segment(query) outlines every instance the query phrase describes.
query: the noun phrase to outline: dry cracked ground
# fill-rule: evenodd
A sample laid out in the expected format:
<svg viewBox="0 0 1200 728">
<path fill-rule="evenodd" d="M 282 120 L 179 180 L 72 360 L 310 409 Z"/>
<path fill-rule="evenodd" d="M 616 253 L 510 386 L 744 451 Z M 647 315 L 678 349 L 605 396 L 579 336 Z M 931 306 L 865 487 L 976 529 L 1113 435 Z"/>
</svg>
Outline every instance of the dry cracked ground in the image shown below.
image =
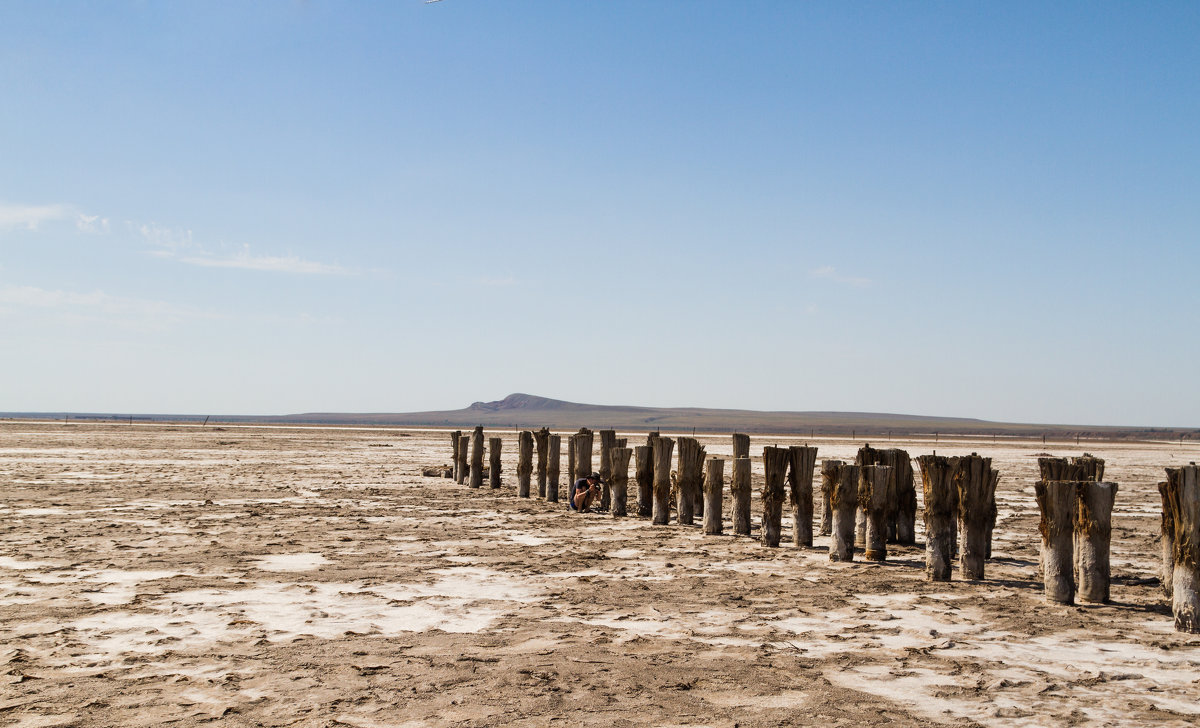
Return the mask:
<svg viewBox="0 0 1200 728">
<path fill-rule="evenodd" d="M 809 549 L 775 548 L 734 536 L 705 536 L 695 526 L 652 526 L 644 518 L 568 513 L 562 505 L 515 497 L 515 433 L 505 432 L 505 480 L 501 490 L 473 490 L 421 474 L 422 467 L 449 462 L 450 441 L 445 432 L 389 429 L 89 425 L 9 421 L 0 432 L 0 724 L 20 726 L 260 725 L 265 726 L 787 726 L 922 726 L 1194 725 L 1200 722 L 1200 638 L 1176 632 L 1157 578 L 1159 507 L 1155 487 L 1164 467 L 1200 459 L 1195 444 L 1091 443 L 1085 449 L 1108 461 L 1106 479 L 1120 483 L 1113 528 L 1113 603 L 1071 607 L 1047 604 L 1037 579 L 1036 454 L 1080 455 L 1076 443 L 961 441 L 876 443 L 910 451 L 991 455 L 1002 473 L 995 547 L 984 582 L 928 583 L 921 548 L 892 548 L 886 564 L 830 563 L 825 536 Z M 818 457 L 850 459 L 860 442 L 817 438 Z M 730 455 L 729 437 L 701 438 L 711 455 Z M 751 449 L 798 441 L 756 436 Z"/>
</svg>

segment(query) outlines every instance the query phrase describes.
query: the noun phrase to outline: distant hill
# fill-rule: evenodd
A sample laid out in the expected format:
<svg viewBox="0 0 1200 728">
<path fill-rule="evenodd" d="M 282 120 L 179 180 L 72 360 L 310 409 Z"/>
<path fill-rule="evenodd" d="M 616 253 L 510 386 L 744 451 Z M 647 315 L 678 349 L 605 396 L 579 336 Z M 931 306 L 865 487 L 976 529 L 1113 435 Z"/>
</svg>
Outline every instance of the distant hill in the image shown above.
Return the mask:
<svg viewBox="0 0 1200 728">
<path fill-rule="evenodd" d="M 1032 436 L 1044 435 L 1125 438 L 1176 439 L 1182 436 L 1200 437 L 1200 429 L 1111 427 L 1003 423 L 976 419 L 879 413 L 812 411 L 805 412 L 696 408 L 667 408 L 582 404 L 515 392 L 501 400 L 474 403 L 464 409 L 396 414 L 360 414 L 310 413 L 274 418 L 280 421 L 320 423 L 464 427 L 480 425 L 491 427 L 571 429 L 581 427 L 638 430 L 721 432 L 737 431 L 751 433 L 847 435 L 916 434 L 988 434 Z"/>
<path fill-rule="evenodd" d="M 479 425 L 491 428 L 539 428 L 544 426 L 561 430 L 583 427 L 641 431 L 688 432 L 731 432 L 872 437 L 888 435 L 998 435 L 1036 437 L 1176 440 L 1181 438 L 1200 439 L 1200 429 L 1003 423 L 976 419 L 877 413 L 812 411 L 807 412 L 693 408 L 664 408 L 583 404 L 518 393 L 495 401 L 474 403 L 464 409 L 407 413 L 310 413 L 276 416 L 133 415 L 133 421 L 201 421 L 237 423 L 277 423 L 470 428 Z M 130 415 L 59 413 L 0 413 L 0 417 L 125 421 Z"/>
</svg>

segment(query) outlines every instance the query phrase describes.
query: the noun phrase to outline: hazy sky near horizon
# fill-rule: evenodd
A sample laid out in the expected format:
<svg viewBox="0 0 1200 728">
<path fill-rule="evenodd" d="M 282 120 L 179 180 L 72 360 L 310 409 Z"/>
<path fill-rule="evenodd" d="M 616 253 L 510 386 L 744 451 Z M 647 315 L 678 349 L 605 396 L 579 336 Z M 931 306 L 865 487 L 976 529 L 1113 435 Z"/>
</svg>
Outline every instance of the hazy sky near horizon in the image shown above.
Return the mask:
<svg viewBox="0 0 1200 728">
<path fill-rule="evenodd" d="M 1200 2 L 979 3 L 407 0 L 383 2 L 68 2 L 9 0 L 0 14 L 0 410 L 250 414 L 448 410 L 518 391 L 587 403 L 912 413 L 1024 422 L 1200 426 Z"/>
</svg>

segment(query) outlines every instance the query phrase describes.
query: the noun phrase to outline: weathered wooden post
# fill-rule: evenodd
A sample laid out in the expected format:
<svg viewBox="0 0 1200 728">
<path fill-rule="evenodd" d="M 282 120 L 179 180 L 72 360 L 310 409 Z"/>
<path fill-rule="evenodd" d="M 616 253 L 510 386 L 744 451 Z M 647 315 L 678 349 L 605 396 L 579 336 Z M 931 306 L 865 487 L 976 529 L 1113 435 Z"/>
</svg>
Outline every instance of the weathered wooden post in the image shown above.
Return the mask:
<svg viewBox="0 0 1200 728">
<path fill-rule="evenodd" d="M 831 534 L 832 524 L 832 515 L 831 502 L 833 489 L 836 482 L 838 469 L 844 464 L 839 460 L 826 460 L 822 462 L 821 471 L 822 516 L 819 531 L 819 535 L 827 536 Z"/>
<path fill-rule="evenodd" d="M 501 451 L 502 441 L 500 437 L 489 438 L 489 476 L 490 486 L 493 490 L 501 488 Z"/>
<path fill-rule="evenodd" d="M 558 503 L 559 499 L 561 448 L 561 435 L 552 434 L 547 437 L 547 451 L 548 455 L 547 466 L 546 502 Z"/>
<path fill-rule="evenodd" d="M 857 451 L 855 465 L 860 468 L 878 463 L 879 452 L 867 443 Z M 866 511 L 860 506 L 856 514 L 856 529 L 855 540 L 856 546 L 865 547 L 867 524 L 868 517 Z M 860 486 L 861 484 L 861 472 L 860 474 Z"/>
<path fill-rule="evenodd" d="M 536 473 L 538 493 L 538 499 L 546 497 L 548 450 L 550 432 L 548 428 L 543 427 L 532 434 L 536 444 L 537 459 L 536 462 Z"/>
<path fill-rule="evenodd" d="M 733 457 L 735 459 L 742 457 L 749 457 L 750 439 L 748 434 L 735 433 L 732 435 Z"/>
<path fill-rule="evenodd" d="M 864 557 L 871 561 L 886 561 L 888 491 L 892 472 L 890 467 L 885 465 L 865 465 L 860 468 L 858 498 L 860 508 L 865 512 L 867 520 Z"/>
<path fill-rule="evenodd" d="M 1077 476 L 1071 479 L 1078 480 L 1083 480 L 1095 482 L 1100 482 L 1103 478 L 1105 463 L 1104 459 L 1094 457 L 1089 453 L 1085 453 L 1081 456 L 1072 458 L 1071 463 L 1077 470 Z"/>
<path fill-rule="evenodd" d="M 592 463 L 594 434 L 587 428 L 580 428 L 575 437 L 575 470 L 572 476 L 574 480 L 587 477 L 594 472 Z"/>
<path fill-rule="evenodd" d="M 885 452 L 885 464 L 892 468 L 891 482 L 889 486 L 890 500 L 888 511 L 889 525 L 889 538 L 898 544 L 907 545 L 915 544 L 915 525 L 917 505 L 914 474 L 911 459 L 907 451 L 900 449 L 889 449 Z"/>
<path fill-rule="evenodd" d="M 1163 481 L 1158 484 L 1162 509 L 1160 528 L 1160 547 L 1162 558 L 1160 581 L 1163 591 L 1167 597 L 1173 597 L 1174 545 L 1174 522 L 1170 512 L 1168 496 L 1168 481 Z"/>
<path fill-rule="evenodd" d="M 1035 482 L 1035 493 L 1041 516 L 1039 527 L 1041 538 L 1040 560 L 1046 598 L 1057 603 L 1072 604 L 1074 600 L 1075 586 L 1073 571 L 1073 524 L 1075 509 L 1075 481 L 1052 480 Z M 1053 475 L 1062 472 L 1055 468 L 1049 468 L 1046 472 Z"/>
<path fill-rule="evenodd" d="M 1172 607 L 1177 631 L 1200 634 L 1200 545 L 1200 467 L 1191 464 L 1178 468 L 1166 468 L 1168 505 L 1173 541 Z"/>
<path fill-rule="evenodd" d="M 963 529 L 960 562 L 960 572 L 963 578 L 973 580 L 984 579 L 985 568 L 987 527 L 991 503 L 997 481 L 991 469 L 991 459 L 973 454 L 959 459 L 957 490 L 959 495 L 959 514 Z"/>
<path fill-rule="evenodd" d="M 521 431 L 518 440 L 518 461 L 516 473 L 518 480 L 518 497 L 530 498 L 530 485 L 533 468 L 533 434 L 529 431 Z"/>
<path fill-rule="evenodd" d="M 813 547 L 813 499 L 812 482 L 818 448 L 805 446 L 789 446 L 789 470 L 787 478 L 789 486 L 789 493 L 793 516 L 793 544 L 798 547 Z"/>
<path fill-rule="evenodd" d="M 856 513 L 858 509 L 858 493 L 859 469 L 856 465 L 845 464 L 838 467 L 833 475 L 835 483 L 831 493 L 832 523 L 832 540 L 829 555 L 831 561 L 852 561 L 855 549 Z"/>
<path fill-rule="evenodd" d="M 481 488 L 483 484 L 483 450 L 484 446 L 483 427 L 478 425 L 472 433 L 471 450 L 470 477 L 469 488 Z"/>
<path fill-rule="evenodd" d="M 635 474 L 638 492 L 637 501 L 637 516 L 642 517 L 648 517 L 652 514 L 654 469 L 653 450 L 652 446 L 644 445 L 635 448 L 635 455 L 636 459 Z"/>
<path fill-rule="evenodd" d="M 457 430 L 450 433 L 452 444 L 452 476 L 456 484 L 460 482 L 459 477 L 460 458 L 459 453 L 460 442 L 462 435 L 461 430 Z"/>
<path fill-rule="evenodd" d="M 926 574 L 931 581 L 950 581 L 954 556 L 953 541 L 957 526 L 957 520 L 954 478 L 958 460 L 935 455 L 925 455 L 918 458 L 922 478 L 924 501 L 924 517 L 926 536 Z"/>
<path fill-rule="evenodd" d="M 766 477 L 761 497 L 763 505 L 762 528 L 762 543 L 769 547 L 778 547 L 781 536 L 782 506 L 786 496 L 784 484 L 790 459 L 790 452 L 785 448 L 766 446 L 763 454 Z"/>
<path fill-rule="evenodd" d="M 633 450 L 623 447 L 611 447 L 608 452 L 610 462 L 608 470 L 612 481 L 611 510 L 613 517 L 622 517 L 627 515 L 627 496 L 629 463 Z"/>
<path fill-rule="evenodd" d="M 598 510 L 607 510 L 611 507 L 612 497 L 610 483 L 612 477 L 610 452 L 617 446 L 616 431 L 609 429 L 598 431 L 600 438 L 599 466 L 598 471 L 601 477 L 601 496 Z"/>
<path fill-rule="evenodd" d="M 723 472 L 725 460 L 712 458 L 707 461 L 705 471 L 704 494 L 705 506 L 703 520 L 704 533 L 710 535 L 718 535 L 722 533 L 723 487 Z"/>
<path fill-rule="evenodd" d="M 690 525 L 694 523 L 696 493 L 700 493 L 702 484 L 701 480 L 705 454 L 705 450 L 695 438 L 681 437 L 678 441 L 678 468 L 677 491 L 677 520 L 679 524 Z"/>
<path fill-rule="evenodd" d="M 1111 514 L 1119 484 L 1109 482 L 1079 481 L 1074 484 L 1076 503 L 1074 524 L 1075 562 L 1078 584 L 1078 596 L 1082 601 L 1094 603 L 1108 603 L 1110 596 L 1110 560 Z"/>
<path fill-rule="evenodd" d="M 457 484 L 461 485 L 467 482 L 469 472 L 468 455 L 470 448 L 470 444 L 471 436 L 465 435 L 461 435 L 459 443 L 458 456 L 459 460 L 457 468 L 457 473 L 458 477 Z"/>
<path fill-rule="evenodd" d="M 674 444 L 670 438 L 654 437 L 654 487 L 653 518 L 651 522 L 655 525 L 665 525 L 669 523 L 670 511 L 670 494 L 671 482 L 670 478 L 671 460 Z"/>
<path fill-rule="evenodd" d="M 567 490 L 569 507 L 572 507 L 570 495 L 574 483 L 577 479 L 576 473 L 577 435 L 573 434 L 568 437 L 567 448 L 567 476 L 565 485 Z"/>
<path fill-rule="evenodd" d="M 734 535 L 742 535 L 749 536 L 751 532 L 751 460 L 747 455 L 733 460 L 731 484 L 732 516 L 732 527 Z"/>
</svg>

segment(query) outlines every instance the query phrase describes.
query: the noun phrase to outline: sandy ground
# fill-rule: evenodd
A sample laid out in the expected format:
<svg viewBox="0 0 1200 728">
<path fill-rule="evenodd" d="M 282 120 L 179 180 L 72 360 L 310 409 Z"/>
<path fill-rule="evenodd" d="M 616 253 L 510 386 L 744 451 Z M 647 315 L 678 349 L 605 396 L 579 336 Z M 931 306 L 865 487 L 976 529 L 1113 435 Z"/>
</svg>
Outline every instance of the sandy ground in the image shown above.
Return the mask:
<svg viewBox="0 0 1200 728">
<path fill-rule="evenodd" d="M 652 526 L 644 519 L 580 513 L 515 495 L 515 432 L 505 432 L 505 486 L 480 492 L 419 474 L 423 466 L 450 462 L 447 434 L 422 430 L 90 425 L 8 422 L 0 432 L 0 724 L 21 726 L 260 725 L 336 726 L 517 725 L 907 726 L 1190 725 L 1200 724 L 1200 638 L 1177 633 L 1157 579 L 1159 508 L 1155 487 L 1164 467 L 1200 459 L 1196 445 L 963 441 L 879 442 L 911 453 L 991 455 L 1002 472 L 995 549 L 984 582 L 926 582 L 921 548 L 893 548 L 886 564 L 829 563 L 825 536 L 810 550 L 785 546 L 769 550 L 753 539 L 703 535 L 696 526 Z M 1045 603 L 1037 577 L 1036 454 L 1077 455 L 1085 449 L 1107 460 L 1106 480 L 1120 483 L 1113 528 L 1113 604 L 1067 607 Z M 820 458 L 850 459 L 860 443 L 816 438 Z M 729 438 L 704 438 L 710 455 L 730 454 Z M 751 451 L 800 441 L 755 436 Z"/>
</svg>

